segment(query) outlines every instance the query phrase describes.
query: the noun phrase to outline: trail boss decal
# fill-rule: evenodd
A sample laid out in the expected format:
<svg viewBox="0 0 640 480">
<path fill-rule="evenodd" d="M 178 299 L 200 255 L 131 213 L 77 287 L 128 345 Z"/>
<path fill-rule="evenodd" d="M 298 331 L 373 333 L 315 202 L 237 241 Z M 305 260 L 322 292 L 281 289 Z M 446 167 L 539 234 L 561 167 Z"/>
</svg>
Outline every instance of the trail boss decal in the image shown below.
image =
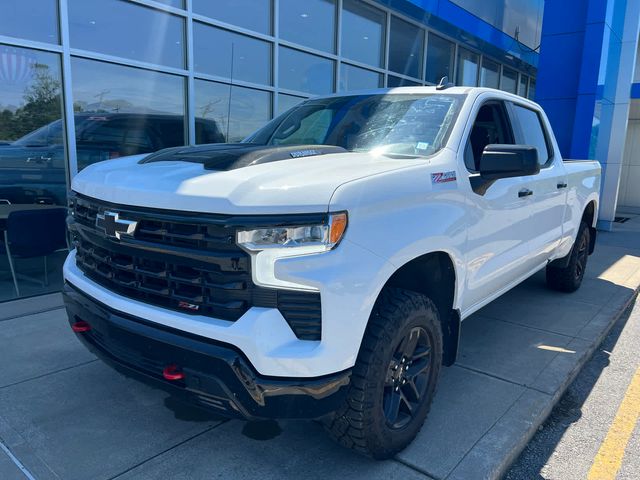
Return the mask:
<svg viewBox="0 0 640 480">
<path fill-rule="evenodd" d="M 447 172 L 440 172 L 431 174 L 431 178 L 432 184 L 441 184 L 448 183 L 456 181 L 456 171 L 449 171 Z"/>
</svg>

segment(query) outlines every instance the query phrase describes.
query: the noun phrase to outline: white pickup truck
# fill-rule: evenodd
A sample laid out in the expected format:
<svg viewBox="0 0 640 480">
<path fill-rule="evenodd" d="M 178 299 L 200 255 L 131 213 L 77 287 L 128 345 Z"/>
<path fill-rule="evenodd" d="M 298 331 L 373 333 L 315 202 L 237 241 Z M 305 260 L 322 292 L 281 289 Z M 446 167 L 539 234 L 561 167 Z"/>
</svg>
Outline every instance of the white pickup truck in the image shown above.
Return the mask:
<svg viewBox="0 0 640 480">
<path fill-rule="evenodd" d="M 377 458 L 387 458 L 410 443 L 424 423 L 442 366 L 455 362 L 462 320 L 544 267 L 550 287 L 571 293 L 580 286 L 595 241 L 601 167 L 596 161 L 564 162 L 547 119 L 540 106 L 521 97 L 490 89 L 443 86 L 382 90 L 311 99 L 278 117 L 241 143 L 171 148 L 155 153 L 97 163 L 73 178 L 69 222 L 75 245 L 64 266 L 66 305 L 71 327 L 86 346 L 117 369 L 181 394 L 201 406 L 242 418 L 321 418 L 339 443 Z"/>
</svg>

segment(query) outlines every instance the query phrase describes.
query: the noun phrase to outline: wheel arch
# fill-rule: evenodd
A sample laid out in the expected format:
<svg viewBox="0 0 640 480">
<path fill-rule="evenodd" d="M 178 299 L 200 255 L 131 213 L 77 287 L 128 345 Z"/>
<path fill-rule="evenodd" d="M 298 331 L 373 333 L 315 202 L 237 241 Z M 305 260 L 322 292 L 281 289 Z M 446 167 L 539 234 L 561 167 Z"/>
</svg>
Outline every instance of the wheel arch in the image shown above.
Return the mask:
<svg viewBox="0 0 640 480">
<path fill-rule="evenodd" d="M 585 207 L 581 220 L 585 222 L 589 227 L 590 233 L 590 237 L 589 254 L 592 254 L 594 252 L 597 232 L 596 228 L 597 222 L 597 217 L 598 207 L 596 199 L 591 199 Z"/>
<path fill-rule="evenodd" d="M 399 288 L 419 293 L 428 296 L 435 304 L 439 311 L 443 336 L 443 364 L 447 366 L 451 365 L 456 361 L 460 331 L 460 313 L 454 306 L 457 290 L 457 283 L 456 265 L 451 255 L 443 251 L 433 251 L 410 260 L 396 270 L 388 279 L 378 294 L 377 303 L 382 295 L 383 291 L 388 288 Z"/>
</svg>

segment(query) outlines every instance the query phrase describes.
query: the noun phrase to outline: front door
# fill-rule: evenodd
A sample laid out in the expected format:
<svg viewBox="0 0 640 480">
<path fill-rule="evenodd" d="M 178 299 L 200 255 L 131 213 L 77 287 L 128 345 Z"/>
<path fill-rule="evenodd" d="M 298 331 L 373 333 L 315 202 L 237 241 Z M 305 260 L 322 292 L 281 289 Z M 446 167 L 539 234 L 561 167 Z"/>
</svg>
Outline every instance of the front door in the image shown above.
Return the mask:
<svg viewBox="0 0 640 480">
<path fill-rule="evenodd" d="M 526 188 L 526 177 L 502 178 L 480 188 L 474 187 L 473 177 L 478 177 L 478 167 L 480 158 L 485 147 L 490 144 L 515 144 L 515 138 L 505 102 L 494 100 L 485 100 L 476 104 L 473 124 L 470 129 L 462 154 L 465 165 L 469 173 L 468 193 L 467 198 L 472 215 L 468 230 L 466 261 L 467 272 L 464 298 L 462 308 L 464 314 L 470 313 L 484 304 L 486 300 L 510 286 L 529 272 L 532 267 L 530 255 L 529 230 L 531 198 L 522 194 Z"/>
</svg>

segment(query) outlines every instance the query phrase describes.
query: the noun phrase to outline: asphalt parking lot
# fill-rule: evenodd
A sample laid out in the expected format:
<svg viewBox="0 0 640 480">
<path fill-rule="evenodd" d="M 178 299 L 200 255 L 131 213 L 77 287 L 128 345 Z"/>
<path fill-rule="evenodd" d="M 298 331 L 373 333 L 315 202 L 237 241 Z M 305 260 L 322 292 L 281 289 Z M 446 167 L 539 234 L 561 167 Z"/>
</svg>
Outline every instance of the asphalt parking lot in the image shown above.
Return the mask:
<svg viewBox="0 0 640 480">
<path fill-rule="evenodd" d="M 602 233 L 581 291 L 568 295 L 546 290 L 543 273 L 535 276 L 465 321 L 458 364 L 444 370 L 432 412 L 415 442 L 392 461 L 375 462 L 333 445 L 316 422 L 267 422 L 256 424 L 225 420 L 181 404 L 164 392 L 135 382 L 107 368 L 83 348 L 71 332 L 57 294 L 0 304 L 0 366 L 0 478 L 72 479 L 219 478 L 275 478 L 394 478 L 413 479 L 496 478 L 503 475 L 538 429 L 589 358 L 634 297 L 640 281 L 640 219 L 634 218 L 611 233 Z"/>
</svg>

